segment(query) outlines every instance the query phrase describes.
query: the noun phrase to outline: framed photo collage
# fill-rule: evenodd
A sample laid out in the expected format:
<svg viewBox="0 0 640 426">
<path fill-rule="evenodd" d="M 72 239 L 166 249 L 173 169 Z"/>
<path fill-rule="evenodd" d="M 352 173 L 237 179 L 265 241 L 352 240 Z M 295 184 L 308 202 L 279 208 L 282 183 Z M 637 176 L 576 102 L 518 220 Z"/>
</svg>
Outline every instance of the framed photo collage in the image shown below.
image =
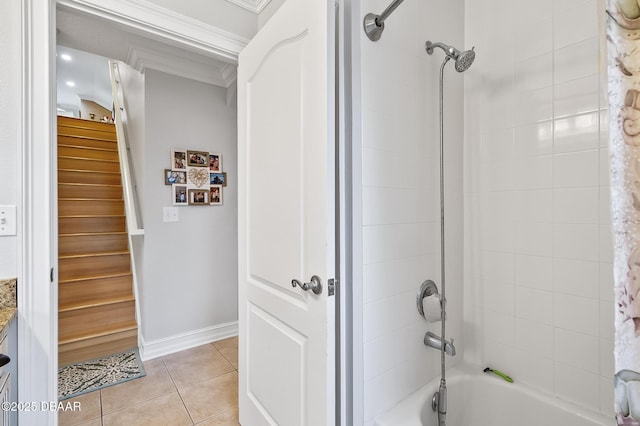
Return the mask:
<svg viewBox="0 0 640 426">
<path fill-rule="evenodd" d="M 170 161 L 171 167 L 164 170 L 164 185 L 171 185 L 171 195 L 173 205 L 184 205 L 223 205 L 223 193 L 222 188 L 227 185 L 227 175 L 222 170 L 222 158 L 221 154 L 201 151 L 178 149 L 172 149 Z"/>
</svg>

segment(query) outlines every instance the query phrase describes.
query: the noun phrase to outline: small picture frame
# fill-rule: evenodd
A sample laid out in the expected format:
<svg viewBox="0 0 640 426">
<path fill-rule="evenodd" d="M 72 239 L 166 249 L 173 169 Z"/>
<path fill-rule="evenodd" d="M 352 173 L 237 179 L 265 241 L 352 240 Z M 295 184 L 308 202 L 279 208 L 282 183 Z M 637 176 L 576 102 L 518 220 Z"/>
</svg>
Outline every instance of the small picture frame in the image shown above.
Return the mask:
<svg viewBox="0 0 640 426">
<path fill-rule="evenodd" d="M 208 164 L 209 154 L 208 152 L 198 151 L 193 151 L 187 150 L 187 165 L 194 167 L 207 167 Z"/>
<path fill-rule="evenodd" d="M 172 195 L 173 205 L 189 205 L 188 198 L 188 190 L 187 185 L 183 185 L 173 184 L 172 187 Z"/>
<path fill-rule="evenodd" d="M 177 171 L 169 169 L 164 169 L 164 177 L 165 185 L 180 184 L 186 184 L 187 180 L 186 171 Z"/>
<path fill-rule="evenodd" d="M 186 171 L 187 163 L 187 151 L 179 149 L 171 149 L 171 170 L 176 171 Z"/>
<path fill-rule="evenodd" d="M 201 189 L 189 189 L 188 193 L 189 205 L 209 205 L 210 191 L 206 188 Z"/>
<path fill-rule="evenodd" d="M 221 173 L 222 169 L 222 157 L 220 154 L 214 153 L 209 153 L 209 171 L 212 173 Z"/>
<path fill-rule="evenodd" d="M 223 173 L 210 173 L 210 184 L 212 185 L 219 184 L 226 188 L 227 184 L 227 176 L 226 172 L 221 172 Z"/>
<path fill-rule="evenodd" d="M 214 184 L 216 185 L 210 185 L 210 198 L 209 196 L 210 201 L 210 205 L 222 205 L 222 185 L 218 184 Z"/>
</svg>

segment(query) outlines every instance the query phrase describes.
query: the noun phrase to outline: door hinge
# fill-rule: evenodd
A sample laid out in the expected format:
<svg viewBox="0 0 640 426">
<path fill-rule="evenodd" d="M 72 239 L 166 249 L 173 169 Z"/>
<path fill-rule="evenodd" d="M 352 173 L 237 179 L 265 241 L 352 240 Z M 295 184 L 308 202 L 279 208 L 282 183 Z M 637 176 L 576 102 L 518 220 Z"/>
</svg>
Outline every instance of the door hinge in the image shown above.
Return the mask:
<svg viewBox="0 0 640 426">
<path fill-rule="evenodd" d="M 335 294 L 336 285 L 338 284 L 338 280 L 336 279 L 329 279 L 328 282 L 328 296 L 334 296 Z"/>
<path fill-rule="evenodd" d="M 54 281 L 54 268 L 51 268 L 50 271 L 50 282 L 53 283 Z"/>
</svg>

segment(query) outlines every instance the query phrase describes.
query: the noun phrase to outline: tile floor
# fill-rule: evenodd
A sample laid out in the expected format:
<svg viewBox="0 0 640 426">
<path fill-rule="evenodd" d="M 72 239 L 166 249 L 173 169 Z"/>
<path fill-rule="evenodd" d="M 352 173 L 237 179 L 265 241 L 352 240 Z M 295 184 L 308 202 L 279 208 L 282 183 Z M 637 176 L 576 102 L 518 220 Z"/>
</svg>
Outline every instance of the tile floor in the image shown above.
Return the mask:
<svg viewBox="0 0 640 426">
<path fill-rule="evenodd" d="M 59 426 L 77 425 L 82 426 L 134 426 L 227 425 L 238 425 L 238 389 L 237 336 L 144 362 L 145 377 L 102 389 L 68 400 L 72 402 L 77 401 L 81 402 L 81 411 L 75 411 L 59 412 Z"/>
</svg>

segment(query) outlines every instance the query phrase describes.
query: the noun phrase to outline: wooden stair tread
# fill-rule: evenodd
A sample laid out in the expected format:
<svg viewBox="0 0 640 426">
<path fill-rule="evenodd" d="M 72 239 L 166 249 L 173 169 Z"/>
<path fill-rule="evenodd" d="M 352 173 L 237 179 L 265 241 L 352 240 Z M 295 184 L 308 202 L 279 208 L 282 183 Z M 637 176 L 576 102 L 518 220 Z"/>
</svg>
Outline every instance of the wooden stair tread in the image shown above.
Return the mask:
<svg viewBox="0 0 640 426">
<path fill-rule="evenodd" d="M 96 218 L 111 217 L 115 217 L 122 218 L 126 216 L 124 215 L 65 215 L 63 216 L 59 216 L 59 218 Z"/>
<path fill-rule="evenodd" d="M 61 184 L 78 183 L 93 184 L 116 185 L 122 186 L 122 179 L 119 171 L 104 171 L 88 168 L 84 170 L 70 169 L 65 169 L 59 168 L 57 173 L 58 177 L 58 183 Z"/>
<path fill-rule="evenodd" d="M 84 254 L 66 255 L 60 255 L 58 259 L 66 259 L 81 258 L 94 257 L 107 256 L 124 255 L 128 255 L 130 251 L 127 250 L 123 251 L 111 251 L 91 253 Z"/>
<path fill-rule="evenodd" d="M 123 202 L 123 200 L 121 199 L 114 199 L 94 198 L 59 198 L 59 201 L 91 201 L 112 202 Z"/>
<path fill-rule="evenodd" d="M 59 250 L 58 351 L 60 363 L 69 363 L 117 352 L 137 345 L 138 333 L 132 284 L 132 275 L 128 245 L 117 136 L 114 124 L 58 116 L 58 190 Z"/>
<path fill-rule="evenodd" d="M 79 118 L 62 116 L 57 116 L 58 127 L 71 127 L 87 129 L 106 129 L 102 131 L 111 131 L 115 132 L 115 125 L 112 123 L 108 123 L 100 121 L 88 120 Z"/>
<path fill-rule="evenodd" d="M 118 152 L 117 148 L 109 148 L 91 147 L 74 145 L 64 144 L 58 144 L 58 147 L 70 148 L 86 150 L 102 151 L 113 152 Z"/>
<path fill-rule="evenodd" d="M 84 187 L 122 187 L 122 185 L 118 184 L 107 184 L 87 183 L 66 182 L 58 182 L 59 185 L 77 186 Z"/>
<path fill-rule="evenodd" d="M 98 279 L 109 278 L 132 276 L 132 272 L 124 272 L 120 273 L 115 273 L 95 275 L 80 277 L 69 279 L 63 280 L 59 280 L 59 284 L 69 283 L 83 281 Z"/>
<path fill-rule="evenodd" d="M 103 182 L 81 183 L 77 181 L 63 182 L 58 182 L 58 199 L 79 198 L 112 199 L 123 199 L 123 190 L 121 182 Z"/>
<path fill-rule="evenodd" d="M 122 352 L 138 346 L 138 339 L 137 328 L 121 331 L 116 333 L 93 337 L 59 345 L 58 352 L 58 358 L 60 366 L 86 361 L 107 355 Z"/>
<path fill-rule="evenodd" d="M 115 235 L 113 236 L 122 235 L 127 235 L 127 232 L 121 231 L 113 231 L 111 232 L 97 232 L 73 233 L 59 234 L 59 236 L 69 237 L 74 236 L 91 236 L 110 235 Z"/>
<path fill-rule="evenodd" d="M 120 175 L 120 172 L 108 171 L 100 171 L 81 169 L 74 169 L 62 168 L 58 168 L 58 171 L 66 172 L 85 173 L 90 173 L 111 174 L 115 174 Z"/>
<path fill-rule="evenodd" d="M 77 157 L 73 156 L 69 156 L 59 155 L 58 158 L 61 159 L 70 159 L 88 161 L 106 162 L 111 163 L 119 163 L 119 160 L 102 159 L 98 158 Z"/>
<path fill-rule="evenodd" d="M 72 157 L 73 158 L 79 158 L 87 160 L 102 160 L 119 162 L 118 151 L 111 149 L 109 150 L 90 147 L 78 146 L 58 146 L 58 154 L 60 159 Z"/>
<path fill-rule="evenodd" d="M 136 300 L 132 294 L 125 296 L 114 297 L 108 298 L 103 298 L 92 300 L 87 300 L 76 303 L 63 305 L 59 303 L 58 311 L 59 313 L 82 309 L 119 303 L 126 302 L 131 302 Z"/>
<path fill-rule="evenodd" d="M 115 132 L 115 127 L 114 123 L 85 119 L 81 118 L 62 116 L 57 116 L 58 126 L 67 127 L 81 128 L 88 129 L 106 129 L 103 131 L 109 131 L 113 129 Z"/>
<path fill-rule="evenodd" d="M 71 133 L 59 133 L 57 137 L 70 138 L 79 139 L 83 140 L 102 141 L 112 143 L 117 145 L 116 134 L 103 131 L 107 135 L 111 137 L 107 139 L 96 137 L 84 135 L 79 135 Z M 68 126 L 62 126 L 65 127 L 70 127 Z M 94 128 L 90 130 L 95 130 Z"/>
<path fill-rule="evenodd" d="M 59 201 L 68 202 L 73 202 L 75 201 L 84 203 L 93 201 L 95 202 L 118 203 L 122 203 L 125 201 L 122 199 L 115 199 L 93 198 L 59 198 Z"/>
<path fill-rule="evenodd" d="M 110 335 L 126 331 L 135 330 L 137 329 L 137 324 L 135 320 L 132 320 L 125 323 L 119 324 L 115 326 L 106 327 L 105 329 L 91 333 L 80 333 L 72 335 L 67 336 L 63 338 L 59 338 L 59 345 L 67 344 L 87 339 Z"/>
<path fill-rule="evenodd" d="M 117 143 L 117 134 L 108 129 L 89 128 L 85 128 L 70 126 L 59 126 L 58 137 L 67 138 L 71 137 L 82 138 L 105 141 L 115 143 Z"/>
</svg>

